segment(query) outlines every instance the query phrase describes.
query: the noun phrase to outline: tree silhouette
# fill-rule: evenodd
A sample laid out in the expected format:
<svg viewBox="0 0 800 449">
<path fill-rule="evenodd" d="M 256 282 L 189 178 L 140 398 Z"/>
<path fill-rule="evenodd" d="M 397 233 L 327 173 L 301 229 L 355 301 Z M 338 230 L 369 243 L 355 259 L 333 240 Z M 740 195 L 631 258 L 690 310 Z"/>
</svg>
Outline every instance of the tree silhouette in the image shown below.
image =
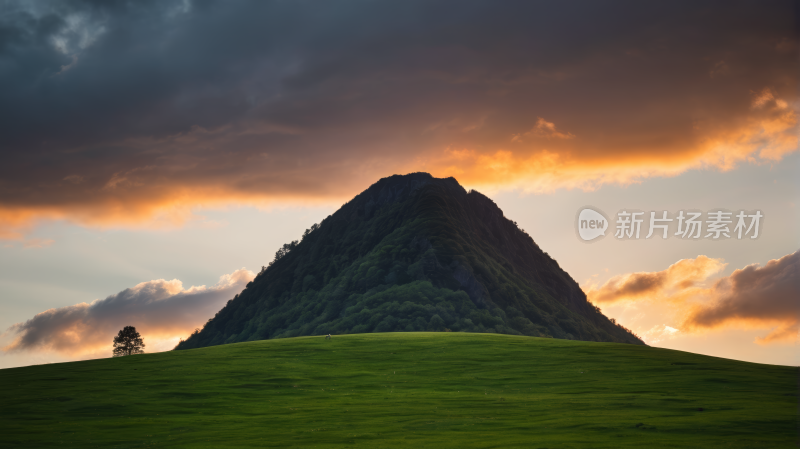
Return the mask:
<svg viewBox="0 0 800 449">
<path fill-rule="evenodd" d="M 124 356 L 134 354 L 140 354 L 145 352 L 143 350 L 145 345 L 141 336 L 133 326 L 125 326 L 113 340 L 113 357 Z"/>
</svg>

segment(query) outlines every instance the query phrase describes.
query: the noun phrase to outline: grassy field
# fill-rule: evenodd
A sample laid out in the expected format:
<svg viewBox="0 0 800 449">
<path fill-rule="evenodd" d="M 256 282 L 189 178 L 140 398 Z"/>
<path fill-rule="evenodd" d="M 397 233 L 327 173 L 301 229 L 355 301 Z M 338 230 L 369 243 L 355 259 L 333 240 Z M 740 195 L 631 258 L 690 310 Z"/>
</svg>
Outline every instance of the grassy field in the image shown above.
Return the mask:
<svg viewBox="0 0 800 449">
<path fill-rule="evenodd" d="M 488 334 L 440 333 L 392 333 L 336 336 L 330 341 L 315 337 L 250 342 L 192 350 L 0 370 L 0 447 L 281 447 L 587 448 L 648 447 L 793 447 L 798 442 L 798 368 L 761 365 L 635 345 L 584 342 Z"/>
</svg>

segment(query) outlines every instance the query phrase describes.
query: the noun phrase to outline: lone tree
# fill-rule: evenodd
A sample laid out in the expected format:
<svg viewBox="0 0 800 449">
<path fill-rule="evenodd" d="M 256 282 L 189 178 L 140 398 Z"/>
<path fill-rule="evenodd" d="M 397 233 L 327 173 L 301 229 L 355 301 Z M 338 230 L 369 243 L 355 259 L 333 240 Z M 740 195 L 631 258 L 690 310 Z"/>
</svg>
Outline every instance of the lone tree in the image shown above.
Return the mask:
<svg viewBox="0 0 800 449">
<path fill-rule="evenodd" d="M 143 350 L 145 345 L 141 336 L 133 326 L 125 326 L 113 340 L 113 357 L 124 356 L 134 354 L 140 354 L 145 352 Z"/>
</svg>

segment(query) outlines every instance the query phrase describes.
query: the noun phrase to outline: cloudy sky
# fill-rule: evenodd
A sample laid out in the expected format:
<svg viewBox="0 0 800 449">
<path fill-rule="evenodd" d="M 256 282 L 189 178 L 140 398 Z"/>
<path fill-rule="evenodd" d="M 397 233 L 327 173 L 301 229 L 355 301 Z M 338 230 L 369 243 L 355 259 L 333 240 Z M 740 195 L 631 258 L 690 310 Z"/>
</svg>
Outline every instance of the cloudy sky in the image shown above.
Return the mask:
<svg viewBox="0 0 800 449">
<path fill-rule="evenodd" d="M 211 316 L 286 242 L 382 177 L 418 171 L 449 177 L 489 195 L 579 282 L 593 302 L 653 345 L 766 363 L 797 364 L 800 225 L 800 157 L 798 150 L 798 12 L 793 2 L 414 2 L 18 1 L 0 0 L 0 344 L 0 367 L 105 356 L 116 328 L 135 323 L 153 351 L 168 349 Z M 669 212 L 670 238 L 614 239 L 613 232 L 590 245 L 578 239 L 574 224 L 578 210 L 590 204 L 613 220 L 621 210 Z M 763 213 L 758 238 L 688 239 L 675 236 L 679 210 Z"/>
</svg>

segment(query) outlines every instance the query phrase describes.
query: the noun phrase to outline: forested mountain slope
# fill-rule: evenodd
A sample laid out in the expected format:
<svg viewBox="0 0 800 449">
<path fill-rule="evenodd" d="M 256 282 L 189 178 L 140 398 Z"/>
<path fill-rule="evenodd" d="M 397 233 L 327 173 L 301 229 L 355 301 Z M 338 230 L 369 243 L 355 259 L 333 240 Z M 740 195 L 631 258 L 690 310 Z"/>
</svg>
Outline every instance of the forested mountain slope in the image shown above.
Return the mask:
<svg viewBox="0 0 800 449">
<path fill-rule="evenodd" d="M 467 192 L 454 178 L 438 179 L 424 172 L 383 178 L 302 235 L 302 240 L 284 246 L 269 267 L 265 269 L 203 327 L 177 346 L 177 350 L 244 341 L 310 335 L 403 331 L 457 331 L 517 334 L 594 341 L 644 343 L 626 329 L 612 322 L 589 303 L 576 282 L 523 231 L 507 218 L 492 200 L 475 191 Z"/>
</svg>

